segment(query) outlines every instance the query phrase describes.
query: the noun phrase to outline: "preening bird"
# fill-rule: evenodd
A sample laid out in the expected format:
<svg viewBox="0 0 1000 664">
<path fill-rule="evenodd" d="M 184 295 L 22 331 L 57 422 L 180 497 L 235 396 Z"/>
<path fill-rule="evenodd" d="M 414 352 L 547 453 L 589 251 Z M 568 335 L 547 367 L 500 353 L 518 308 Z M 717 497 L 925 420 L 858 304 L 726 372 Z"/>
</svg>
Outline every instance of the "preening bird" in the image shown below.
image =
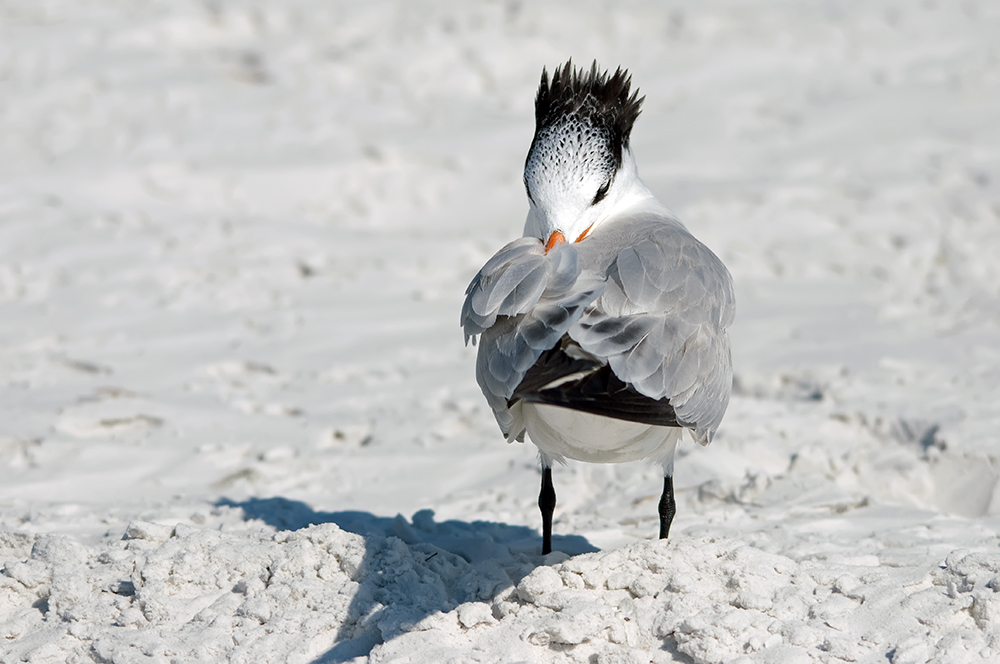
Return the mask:
<svg viewBox="0 0 1000 664">
<path fill-rule="evenodd" d="M 588 72 L 568 62 L 549 75 L 544 67 L 535 102 L 535 132 L 524 166 L 524 180 L 529 206 L 523 237 L 504 246 L 483 267 L 469 285 L 461 316 L 466 342 L 480 338 L 475 375 L 507 441 L 524 441 L 525 432 L 541 453 L 542 485 L 538 501 L 543 523 L 543 554 L 551 551 L 552 518 L 556 502 L 551 470 L 554 460 L 611 463 L 648 459 L 663 465 L 664 485 L 659 507 L 660 538 L 666 538 L 675 512 L 673 481 L 675 449 L 684 429 L 701 445 L 709 444 L 727 410 L 732 384 L 732 363 L 727 329 L 735 317 L 735 297 L 731 276 L 721 260 L 687 229 L 641 182 L 630 146 L 630 134 L 644 98 L 630 92 L 631 78 L 625 70 L 599 72 L 596 61 Z"/>
</svg>

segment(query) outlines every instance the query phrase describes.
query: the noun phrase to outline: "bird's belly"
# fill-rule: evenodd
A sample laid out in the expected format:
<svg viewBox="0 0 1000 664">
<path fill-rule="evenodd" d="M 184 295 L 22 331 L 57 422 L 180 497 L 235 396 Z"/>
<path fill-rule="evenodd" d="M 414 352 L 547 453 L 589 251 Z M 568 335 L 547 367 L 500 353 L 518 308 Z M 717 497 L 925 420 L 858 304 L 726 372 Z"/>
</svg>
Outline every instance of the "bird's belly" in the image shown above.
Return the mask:
<svg viewBox="0 0 1000 664">
<path fill-rule="evenodd" d="M 551 405 L 523 403 L 523 418 L 529 437 L 542 453 L 556 460 L 567 458 L 586 462 L 605 463 L 614 463 L 648 459 L 657 462 L 672 462 L 673 454 L 683 429 L 644 424 L 615 419 Z"/>
</svg>

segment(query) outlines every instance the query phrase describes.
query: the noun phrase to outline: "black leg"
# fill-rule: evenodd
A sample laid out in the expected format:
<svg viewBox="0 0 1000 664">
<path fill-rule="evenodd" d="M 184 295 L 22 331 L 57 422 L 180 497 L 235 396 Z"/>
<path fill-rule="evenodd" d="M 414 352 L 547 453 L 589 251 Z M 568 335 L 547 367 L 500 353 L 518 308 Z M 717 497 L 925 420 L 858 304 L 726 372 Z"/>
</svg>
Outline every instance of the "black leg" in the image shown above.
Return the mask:
<svg viewBox="0 0 1000 664">
<path fill-rule="evenodd" d="M 664 486 L 662 495 L 658 506 L 658 510 L 660 521 L 660 528 L 659 539 L 667 539 L 669 530 L 676 511 L 672 478 L 672 476 L 664 476 Z"/>
<path fill-rule="evenodd" d="M 542 472 L 542 482 L 538 502 L 542 517 L 542 528 L 543 534 L 542 555 L 550 553 L 552 549 L 551 541 L 552 537 L 552 522 L 553 514 L 556 503 L 556 496 L 552 479 L 551 468 L 543 467 Z"/>
</svg>

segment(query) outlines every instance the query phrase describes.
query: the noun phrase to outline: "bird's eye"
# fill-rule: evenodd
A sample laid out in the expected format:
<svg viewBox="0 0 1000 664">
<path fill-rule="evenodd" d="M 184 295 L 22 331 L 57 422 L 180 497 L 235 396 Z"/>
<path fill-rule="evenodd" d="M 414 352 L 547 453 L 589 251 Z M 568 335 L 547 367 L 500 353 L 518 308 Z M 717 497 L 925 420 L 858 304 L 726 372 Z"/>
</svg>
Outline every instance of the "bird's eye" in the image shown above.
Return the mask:
<svg viewBox="0 0 1000 664">
<path fill-rule="evenodd" d="M 599 187 L 591 205 L 595 205 L 605 198 L 609 190 L 613 180 L 613 177 L 611 177 Z"/>
</svg>

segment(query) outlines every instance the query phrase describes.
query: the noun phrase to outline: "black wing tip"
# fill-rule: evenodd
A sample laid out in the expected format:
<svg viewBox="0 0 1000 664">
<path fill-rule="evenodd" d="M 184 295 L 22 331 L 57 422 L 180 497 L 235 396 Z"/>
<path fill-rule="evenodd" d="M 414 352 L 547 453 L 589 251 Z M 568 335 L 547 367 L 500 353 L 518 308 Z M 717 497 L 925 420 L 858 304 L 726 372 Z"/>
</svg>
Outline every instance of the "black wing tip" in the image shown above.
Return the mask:
<svg viewBox="0 0 1000 664">
<path fill-rule="evenodd" d="M 679 420 L 669 399 L 653 399 L 640 393 L 633 387 L 618 379 L 609 365 L 585 359 L 575 359 L 566 354 L 564 348 L 572 342 L 565 336 L 560 344 L 544 352 L 526 374 L 508 401 L 508 408 L 518 401 L 556 406 L 616 419 L 658 426 L 681 427 L 689 426 Z M 552 382 L 579 373 L 580 377 L 550 386 Z"/>
<path fill-rule="evenodd" d="M 556 67 L 550 79 L 547 69 L 543 67 L 535 102 L 536 131 L 552 124 L 561 117 L 576 113 L 608 126 L 623 144 L 627 144 L 635 122 L 641 112 L 641 105 L 646 97 L 639 97 L 638 89 L 631 91 L 631 75 L 619 66 L 612 75 L 608 70 L 599 71 L 596 58 L 589 69 L 573 67 L 571 57 L 565 64 Z"/>
</svg>

